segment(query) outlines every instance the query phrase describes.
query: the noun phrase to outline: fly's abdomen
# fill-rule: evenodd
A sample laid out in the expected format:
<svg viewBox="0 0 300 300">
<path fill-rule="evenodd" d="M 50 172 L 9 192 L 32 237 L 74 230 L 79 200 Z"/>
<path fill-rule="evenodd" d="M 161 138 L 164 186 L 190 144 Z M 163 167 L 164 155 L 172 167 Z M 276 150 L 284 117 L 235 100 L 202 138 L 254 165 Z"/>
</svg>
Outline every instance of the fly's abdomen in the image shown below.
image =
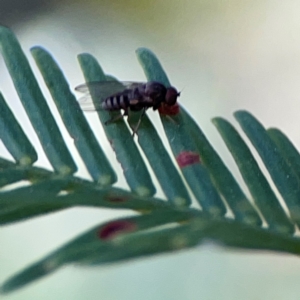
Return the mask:
<svg viewBox="0 0 300 300">
<path fill-rule="evenodd" d="M 103 109 L 112 111 L 114 110 L 127 109 L 129 106 L 129 102 L 128 95 L 124 94 L 118 94 L 111 96 L 104 100 L 104 102 L 102 102 L 102 107 Z"/>
</svg>

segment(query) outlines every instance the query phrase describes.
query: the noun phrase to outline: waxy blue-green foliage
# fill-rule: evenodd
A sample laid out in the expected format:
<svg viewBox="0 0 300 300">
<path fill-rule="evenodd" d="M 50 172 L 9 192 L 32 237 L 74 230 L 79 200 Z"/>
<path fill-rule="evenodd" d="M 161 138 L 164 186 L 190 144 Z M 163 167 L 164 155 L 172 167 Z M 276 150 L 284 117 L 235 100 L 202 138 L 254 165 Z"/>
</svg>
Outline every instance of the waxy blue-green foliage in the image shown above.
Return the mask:
<svg viewBox="0 0 300 300">
<path fill-rule="evenodd" d="M 93 181 L 90 181 L 74 176 L 78 166 L 72 157 L 46 102 L 27 60 L 15 36 L 8 28 L 0 27 L 0 50 L 21 101 L 35 130 L 46 155 L 54 171 L 36 167 L 37 152 L 9 107 L 9 94 L 4 97 L 0 94 L 0 138 L 15 161 L 9 161 L 0 157 L 0 187 L 23 180 L 30 181 L 30 185 L 0 192 L 0 224 L 4 225 L 75 206 L 91 206 L 97 208 L 128 209 L 137 212 L 136 216 L 114 220 L 95 226 L 6 281 L 0 288 L 1 293 L 8 293 L 50 273 L 67 264 L 98 265 L 192 247 L 208 239 L 223 245 L 247 249 L 269 250 L 300 254 L 300 239 L 294 236 L 295 225 L 299 224 L 300 200 L 300 155 L 285 135 L 276 129 L 266 130 L 250 113 L 243 111 L 237 112 L 235 116 L 267 168 L 290 213 L 286 213 L 248 147 L 232 124 L 222 118 L 214 118 L 213 122 L 234 158 L 254 201 L 250 201 L 197 124 L 181 105 L 171 117 L 161 113 L 161 120 L 174 157 L 171 158 L 149 118 L 144 117 L 137 133 L 137 140 L 165 195 L 165 199 L 154 198 L 155 188 L 150 174 L 124 119 L 105 127 L 104 131 L 121 166 L 128 185 L 128 190 L 113 187 L 117 177 L 79 106 L 59 65 L 46 50 L 39 47 L 32 48 L 32 53 L 64 123 Z M 139 48 L 136 53 L 148 80 L 156 80 L 169 87 L 170 82 L 157 57 L 147 48 Z M 116 80 L 106 75 L 95 58 L 89 54 L 81 54 L 78 58 L 86 81 Z M 191 209 L 191 198 L 184 183 L 183 176 L 199 206 Z M 107 111 L 99 111 L 98 115 L 102 125 L 112 114 Z M 135 128 L 137 115 L 132 114 L 128 127 Z M 233 217 L 225 215 L 230 210 Z M 262 227 L 263 219 L 268 226 Z"/>
</svg>

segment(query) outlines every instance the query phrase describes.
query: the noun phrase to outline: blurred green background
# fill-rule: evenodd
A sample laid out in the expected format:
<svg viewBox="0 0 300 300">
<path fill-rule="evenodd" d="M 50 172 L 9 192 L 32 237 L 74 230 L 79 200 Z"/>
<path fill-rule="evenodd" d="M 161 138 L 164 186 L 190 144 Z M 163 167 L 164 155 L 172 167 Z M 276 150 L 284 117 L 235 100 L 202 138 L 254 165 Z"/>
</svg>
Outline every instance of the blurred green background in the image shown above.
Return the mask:
<svg viewBox="0 0 300 300">
<path fill-rule="evenodd" d="M 275 126 L 281 128 L 299 148 L 300 144 L 299 122 L 300 76 L 300 2 L 295 0 L 279 1 L 198 0 L 190 1 L 179 0 L 125 1 L 98 0 L 74 1 L 0 0 L 0 24 L 8 26 L 14 30 L 28 56 L 45 94 L 80 167 L 79 175 L 87 177 L 87 173 L 60 119 L 30 55 L 29 48 L 39 44 L 50 51 L 63 69 L 72 89 L 84 81 L 76 57 L 80 52 L 88 52 L 96 56 L 106 72 L 124 80 L 146 80 L 134 54 L 135 49 L 141 46 L 150 48 L 158 55 L 173 85 L 183 92 L 179 102 L 190 111 L 239 180 L 241 179 L 229 155 L 209 119 L 218 115 L 233 121 L 232 113 L 239 109 L 248 109 L 267 126 Z M 146 299 L 164 300 L 169 299 L 299 299 L 300 260 L 294 256 L 257 252 L 242 252 L 225 249 L 209 243 L 196 249 L 102 268 L 88 268 L 68 267 L 7 297 L 6 299 Z M 46 254 L 74 236 L 93 225 L 125 213 L 93 209 L 77 208 L 5 227 L 0 230 L 0 282 L 23 267 Z M 0 89 L 41 154 L 37 165 L 50 166 L 42 152 L 41 148 L 14 90 L 2 58 L 0 58 Z M 97 120 L 93 114 L 87 114 L 98 137 L 119 174 L 118 186 L 126 187 L 120 168 Z M 151 117 L 164 137 L 156 114 L 150 113 Z M 5 149 L 0 143 L 0 155 L 10 158 Z"/>
</svg>

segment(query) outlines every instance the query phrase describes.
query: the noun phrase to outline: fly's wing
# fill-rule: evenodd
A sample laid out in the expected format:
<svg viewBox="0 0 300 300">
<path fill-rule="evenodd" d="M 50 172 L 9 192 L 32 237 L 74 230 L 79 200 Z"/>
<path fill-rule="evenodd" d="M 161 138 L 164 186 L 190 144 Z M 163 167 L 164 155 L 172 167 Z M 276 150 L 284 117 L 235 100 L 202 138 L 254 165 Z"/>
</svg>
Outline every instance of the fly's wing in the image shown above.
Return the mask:
<svg viewBox="0 0 300 300">
<path fill-rule="evenodd" d="M 107 81 L 100 81 L 98 82 L 91 82 L 77 86 L 75 89 L 77 91 L 84 94 L 78 101 L 82 110 L 89 111 L 102 110 L 102 102 L 109 97 L 114 95 L 118 93 L 122 93 L 125 90 L 135 88 L 145 83 L 131 82 Z M 92 97 L 97 100 L 94 104 Z"/>
<path fill-rule="evenodd" d="M 121 92 L 127 88 L 120 82 L 116 81 L 100 81 L 98 82 L 91 82 L 77 86 L 75 90 L 84 94 L 78 101 L 82 110 L 87 111 L 93 111 L 102 109 L 102 103 L 105 99 L 114 94 Z M 93 101 L 92 97 L 94 98 L 95 102 Z"/>
</svg>

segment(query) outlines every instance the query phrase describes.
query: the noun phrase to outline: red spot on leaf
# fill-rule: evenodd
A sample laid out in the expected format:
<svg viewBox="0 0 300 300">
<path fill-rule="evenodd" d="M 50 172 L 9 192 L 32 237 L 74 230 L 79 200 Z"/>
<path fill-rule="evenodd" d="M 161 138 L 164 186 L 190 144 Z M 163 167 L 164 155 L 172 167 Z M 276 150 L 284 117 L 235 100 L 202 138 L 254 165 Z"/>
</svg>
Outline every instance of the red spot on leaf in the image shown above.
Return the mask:
<svg viewBox="0 0 300 300">
<path fill-rule="evenodd" d="M 107 201 L 115 203 L 119 203 L 126 202 L 128 199 L 128 197 L 123 197 L 116 195 L 109 195 L 111 196 L 107 196 L 106 199 Z"/>
<path fill-rule="evenodd" d="M 180 168 L 182 168 L 193 164 L 200 163 L 200 157 L 198 153 L 190 151 L 182 151 L 176 158 L 176 160 Z"/>
<path fill-rule="evenodd" d="M 99 238 L 105 240 L 110 239 L 116 236 L 121 233 L 131 232 L 132 231 L 136 230 L 137 227 L 136 224 L 128 221 L 116 221 L 107 224 L 99 230 L 98 234 Z"/>
<path fill-rule="evenodd" d="M 162 103 L 160 107 L 158 109 L 159 113 L 163 115 L 177 115 L 179 113 L 180 109 L 179 105 L 178 104 L 178 103 L 175 104 L 171 106 L 169 105 L 165 105 L 167 104 Z"/>
</svg>

